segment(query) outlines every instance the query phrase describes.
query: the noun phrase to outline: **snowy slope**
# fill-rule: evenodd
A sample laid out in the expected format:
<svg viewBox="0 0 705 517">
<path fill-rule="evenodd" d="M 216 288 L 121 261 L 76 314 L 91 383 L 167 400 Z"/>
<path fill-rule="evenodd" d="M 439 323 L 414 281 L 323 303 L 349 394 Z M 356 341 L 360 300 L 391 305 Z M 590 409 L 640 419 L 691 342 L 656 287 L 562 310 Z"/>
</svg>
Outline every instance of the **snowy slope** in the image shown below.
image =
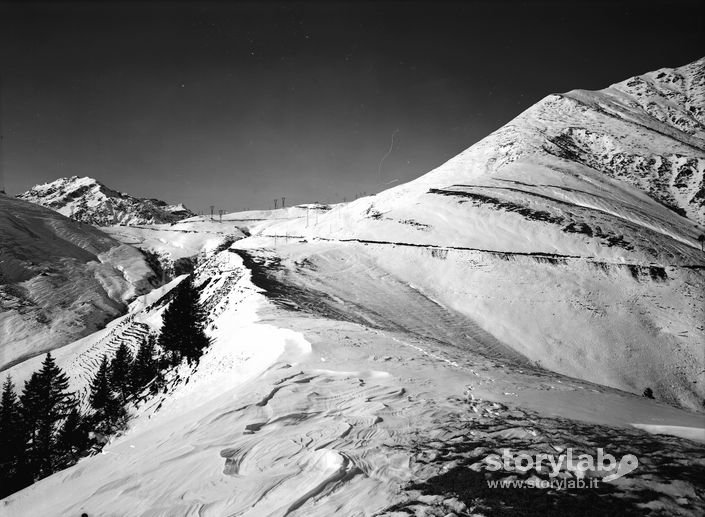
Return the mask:
<svg viewBox="0 0 705 517">
<path fill-rule="evenodd" d="M 702 120 L 705 58 L 681 68 L 650 73 L 596 92 L 578 90 L 545 98 L 500 129 L 431 172 L 411 182 L 332 211 L 309 233 L 335 232 L 337 237 L 374 238 L 394 234 L 404 241 L 511 251 L 538 251 L 608 257 L 630 256 L 647 261 L 691 262 L 701 260 L 697 238 L 703 231 L 704 208 L 705 130 Z M 653 86 L 648 98 L 635 86 L 647 82 Z M 673 93 L 674 83 L 689 85 L 682 93 Z M 687 213 L 689 221 L 678 215 L 675 211 Z M 670 117 L 651 115 L 667 111 Z M 301 229 L 297 222 L 291 229 Z"/>
<path fill-rule="evenodd" d="M 0 368 L 26 357 L 61 346 L 93 331 L 125 310 L 129 301 L 153 288 L 157 279 L 139 251 L 113 239 L 91 226 L 72 221 L 56 212 L 25 201 L 0 195 L 0 357 Z"/>
<path fill-rule="evenodd" d="M 389 271 L 477 321 L 484 329 L 530 359 L 556 371 L 639 393 L 650 386 L 661 399 L 701 409 L 705 393 L 705 256 L 698 241 L 705 220 L 703 172 L 705 168 L 704 78 L 705 59 L 686 66 L 649 73 L 596 92 L 578 90 L 545 98 L 494 133 L 419 179 L 335 209 L 313 220 L 300 217 L 252 227 L 253 234 L 272 236 L 271 244 L 291 236 L 335 242 L 365 242 Z"/>
<path fill-rule="evenodd" d="M 100 226 L 120 224 L 124 225 L 170 223 L 195 215 L 181 204 L 171 205 L 157 199 L 140 199 L 110 189 L 93 178 L 75 176 L 68 178 L 62 178 L 46 184 L 38 185 L 17 197 L 53 209 L 66 216 L 79 221 Z"/>
<path fill-rule="evenodd" d="M 423 496 L 407 482 L 422 483 L 460 466 L 467 473 L 483 473 L 482 457 L 502 447 L 532 451 L 561 446 L 586 447 L 585 442 L 633 452 L 650 467 L 600 493 L 601 503 L 637 512 L 636 502 L 654 512 L 698 514 L 705 506 L 697 491 L 697 473 L 688 467 L 704 446 L 667 436 L 651 436 L 634 427 L 688 435 L 705 442 L 702 417 L 642 398 L 505 361 L 500 350 L 494 358 L 447 345 L 454 320 L 462 324 L 462 317 L 438 306 L 422 323 L 426 335 L 394 326 L 393 321 L 412 322 L 416 314 L 409 315 L 410 300 L 431 307 L 433 302 L 422 295 L 410 299 L 408 287 L 368 261 L 359 268 L 362 255 L 328 244 L 316 246 L 320 253 L 332 248 L 344 253 L 347 275 L 337 275 L 338 291 L 354 291 L 366 316 L 383 318 L 366 324 L 340 319 L 322 309 L 296 309 L 297 304 L 307 304 L 306 290 L 318 301 L 320 283 L 314 276 L 284 290 L 286 298 L 268 302 L 253 282 L 277 270 L 276 253 L 253 249 L 269 266 L 251 273 L 234 249 L 213 254 L 198 268 L 196 285 L 207 282 L 201 298 L 209 314 L 208 332 L 215 341 L 195 371 L 182 370 L 188 381 L 133 411 L 130 429 L 100 453 L 3 500 L 0 515 L 161 516 L 237 516 L 423 515 L 472 514 L 470 500 L 437 491 Z M 173 284 L 134 303 L 129 314 L 102 332 L 56 351 L 57 361 L 72 375 L 74 389 L 82 390 L 85 365 L 98 366 L 78 358 L 99 357 L 126 328 L 157 325 L 163 305 L 157 301 Z M 591 491 L 557 493 L 557 504 L 593 507 Z M 300 260 L 307 249 L 293 243 L 277 250 Z M 336 275 L 336 260 L 316 263 L 323 278 Z M 9 370 L 15 379 L 24 379 L 32 369 L 26 363 Z M 375 298 L 384 301 L 382 309 L 366 305 Z M 667 460 L 659 454 L 663 447 L 669 448 Z M 484 501 L 491 508 L 502 501 Z M 269 296 L 279 291 L 272 283 Z M 484 344 L 481 332 L 473 335 Z M 432 325 L 439 316 L 444 324 Z"/>
<path fill-rule="evenodd" d="M 151 255 L 160 265 L 155 269 L 161 269 L 166 279 L 176 274 L 175 267 L 177 260 L 187 258 L 195 262 L 201 260 L 209 253 L 221 246 L 227 247 L 228 243 L 240 238 L 244 235 L 240 228 L 229 222 L 211 221 L 208 217 L 200 220 L 189 219 L 169 224 L 141 225 L 127 226 L 108 226 L 100 228 L 117 240 L 135 247 Z"/>
<path fill-rule="evenodd" d="M 277 224 L 283 221 L 309 217 L 313 223 L 330 209 L 329 205 L 311 204 L 273 210 L 262 210 L 223 215 L 212 219 L 208 216 L 193 217 L 169 224 L 134 225 L 128 226 L 117 225 L 100 228 L 119 241 L 156 255 L 163 269 L 171 270 L 176 260 L 187 257 L 201 258 L 218 247 L 248 235 L 250 227 L 271 224 Z"/>
</svg>

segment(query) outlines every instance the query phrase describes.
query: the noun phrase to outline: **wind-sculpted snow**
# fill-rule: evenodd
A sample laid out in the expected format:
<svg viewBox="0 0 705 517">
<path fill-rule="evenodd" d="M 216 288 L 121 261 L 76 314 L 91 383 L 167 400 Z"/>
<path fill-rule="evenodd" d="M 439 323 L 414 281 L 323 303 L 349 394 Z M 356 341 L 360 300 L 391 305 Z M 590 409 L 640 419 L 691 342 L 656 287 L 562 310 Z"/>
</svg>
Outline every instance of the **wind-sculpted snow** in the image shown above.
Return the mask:
<svg viewBox="0 0 705 517">
<path fill-rule="evenodd" d="M 259 401 L 238 409 L 239 419 L 249 421 L 237 446 L 224 449 L 220 454 L 225 459 L 224 474 L 238 478 L 246 485 L 262 487 L 249 497 L 244 497 L 233 510 L 237 512 L 252 508 L 251 515 L 287 514 L 320 498 L 333 496 L 340 490 L 364 490 L 367 497 L 376 485 L 385 485 L 391 477 L 398 482 L 408 476 L 408 454 L 395 449 L 396 436 L 404 432 L 403 428 L 397 428 L 395 423 L 410 416 L 411 412 L 393 411 L 393 407 L 406 400 L 404 388 L 377 384 L 387 376 L 370 371 L 371 383 L 353 373 L 321 371 L 308 376 L 300 372 L 275 382 L 276 387 Z M 351 510 L 361 503 L 357 495 L 357 502 L 349 501 L 346 506 Z M 292 493 L 301 495 L 292 499 Z"/>
</svg>

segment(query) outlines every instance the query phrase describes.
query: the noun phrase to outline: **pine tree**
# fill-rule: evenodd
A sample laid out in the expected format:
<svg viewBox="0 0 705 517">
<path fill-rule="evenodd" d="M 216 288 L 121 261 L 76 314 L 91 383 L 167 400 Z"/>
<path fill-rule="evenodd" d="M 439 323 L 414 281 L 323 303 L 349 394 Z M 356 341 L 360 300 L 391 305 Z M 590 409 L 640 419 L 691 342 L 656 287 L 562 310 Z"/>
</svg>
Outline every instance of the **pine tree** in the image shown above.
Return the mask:
<svg viewBox="0 0 705 517">
<path fill-rule="evenodd" d="M 38 372 L 33 372 L 29 380 L 26 381 L 20 399 L 21 415 L 26 443 L 23 451 L 22 466 L 22 474 L 23 482 L 28 483 L 34 482 L 38 469 L 38 460 L 35 453 L 36 445 L 36 436 L 40 418 L 43 410 L 42 406 L 41 395 L 42 389 L 39 374 Z"/>
<path fill-rule="evenodd" d="M 89 401 L 92 408 L 97 411 L 103 411 L 105 408 L 110 406 L 114 397 L 112 391 L 110 384 L 109 367 L 107 356 L 104 355 L 98 370 L 95 375 L 91 383 L 91 391 Z"/>
<path fill-rule="evenodd" d="M 124 409 L 115 395 L 110 382 L 110 370 L 107 356 L 104 355 L 102 359 L 101 364 L 91 383 L 91 391 L 89 400 L 91 407 L 95 410 L 94 419 L 94 423 L 97 431 L 104 433 L 112 433 L 115 429 L 116 425 L 125 413 Z"/>
<path fill-rule="evenodd" d="M 187 296 L 189 277 L 185 280 L 176 288 L 174 297 L 169 305 L 165 310 L 162 316 L 162 326 L 159 338 L 159 344 L 168 354 L 172 365 L 178 364 L 183 356 L 186 348 L 185 344 L 186 332 Z"/>
<path fill-rule="evenodd" d="M 65 373 L 57 366 L 52 356 L 48 353 L 39 371 L 33 373 L 30 379 L 26 382 L 21 398 L 23 420 L 28 434 L 27 457 L 27 469 L 35 479 L 47 476 L 53 472 L 59 461 L 59 456 L 55 448 L 56 439 L 61 422 L 67 417 L 74 408 L 76 404 L 73 394 L 68 391 L 69 380 Z"/>
<path fill-rule="evenodd" d="M 172 364 L 178 364 L 182 358 L 186 358 L 189 362 L 196 362 L 210 342 L 204 332 L 205 320 L 205 315 L 199 303 L 199 295 L 197 290 L 194 286 L 190 276 L 178 286 L 173 300 L 162 316 L 163 322 L 159 343 L 162 348 L 170 353 Z"/>
<path fill-rule="evenodd" d="M 21 415 L 21 407 L 15 391 L 15 386 L 9 376 L 3 384 L 0 402 L 0 499 L 25 486 L 22 480 L 22 460 L 25 444 Z"/>
<path fill-rule="evenodd" d="M 122 341 L 110 365 L 110 380 L 112 388 L 119 393 L 122 404 L 125 402 L 130 392 L 130 385 L 131 383 L 130 372 L 133 360 L 132 354 L 125 342 Z"/>
<path fill-rule="evenodd" d="M 131 387 L 134 394 L 138 393 L 150 382 L 158 376 L 160 370 L 157 358 L 155 357 L 156 347 L 156 340 L 154 335 L 150 334 L 140 345 L 135 359 L 132 364 L 130 375 L 131 379 Z"/>
<path fill-rule="evenodd" d="M 88 446 L 88 431 L 86 425 L 86 421 L 79 411 L 77 407 L 74 407 L 65 420 L 58 434 L 56 448 L 62 459 L 62 467 L 64 468 L 76 462 L 81 454 Z"/>
</svg>

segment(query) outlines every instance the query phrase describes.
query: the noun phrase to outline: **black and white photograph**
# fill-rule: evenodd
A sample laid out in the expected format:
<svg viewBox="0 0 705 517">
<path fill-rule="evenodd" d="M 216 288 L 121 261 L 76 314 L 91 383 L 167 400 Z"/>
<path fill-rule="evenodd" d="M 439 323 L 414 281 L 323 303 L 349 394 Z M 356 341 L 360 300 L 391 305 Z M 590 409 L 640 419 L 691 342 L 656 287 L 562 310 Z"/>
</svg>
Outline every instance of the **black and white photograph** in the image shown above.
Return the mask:
<svg viewBox="0 0 705 517">
<path fill-rule="evenodd" d="M 0 517 L 346 517 L 705 516 L 705 3 L 701 0 L 488 0 L 34 1 L 0 0 Z"/>
</svg>

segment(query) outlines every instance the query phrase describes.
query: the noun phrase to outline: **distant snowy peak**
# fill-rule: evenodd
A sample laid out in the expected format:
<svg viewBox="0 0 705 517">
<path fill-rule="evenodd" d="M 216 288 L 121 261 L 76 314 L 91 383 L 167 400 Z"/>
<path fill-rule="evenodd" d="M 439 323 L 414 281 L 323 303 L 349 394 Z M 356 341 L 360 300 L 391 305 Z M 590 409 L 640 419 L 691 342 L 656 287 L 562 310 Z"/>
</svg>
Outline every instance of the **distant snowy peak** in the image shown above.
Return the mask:
<svg viewBox="0 0 705 517">
<path fill-rule="evenodd" d="M 24 200 L 50 208 L 73 219 L 98 226 L 148 224 L 158 224 L 174 222 L 195 215 L 182 204 L 172 205 L 157 199 L 140 199 L 111 189 L 91 177 L 75 177 L 61 178 L 52 182 L 36 186 L 17 197 Z"/>
</svg>

